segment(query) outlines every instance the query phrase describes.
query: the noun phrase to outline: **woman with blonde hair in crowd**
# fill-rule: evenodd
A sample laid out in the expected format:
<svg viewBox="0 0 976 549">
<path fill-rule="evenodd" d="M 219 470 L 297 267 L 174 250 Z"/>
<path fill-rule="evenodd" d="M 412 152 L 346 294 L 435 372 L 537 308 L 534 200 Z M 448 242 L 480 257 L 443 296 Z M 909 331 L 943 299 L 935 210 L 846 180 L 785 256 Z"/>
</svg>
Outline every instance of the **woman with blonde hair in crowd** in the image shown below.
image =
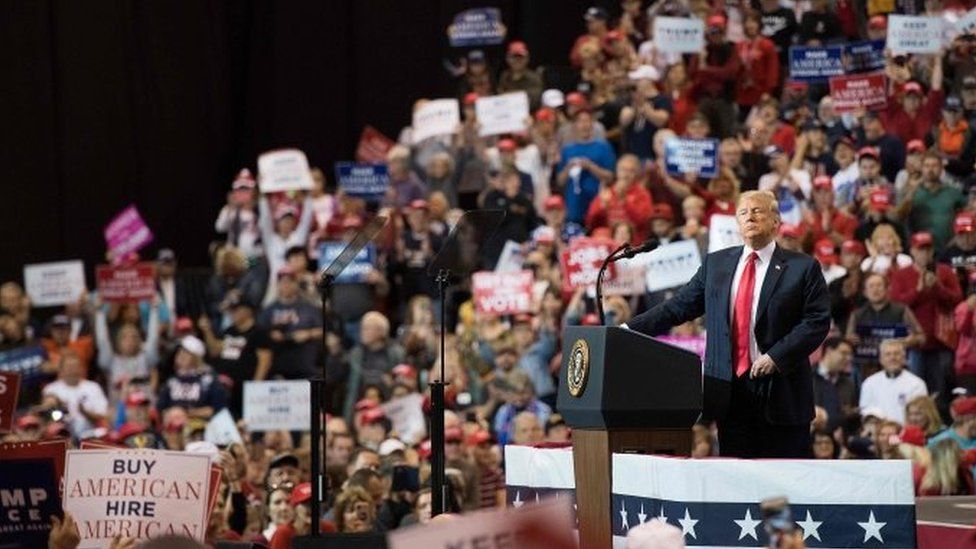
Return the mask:
<svg viewBox="0 0 976 549">
<path fill-rule="evenodd" d="M 363 533 L 372 531 L 375 519 L 375 505 L 370 495 L 362 487 L 346 487 L 336 498 L 334 509 L 334 514 L 337 530 L 341 533 Z"/>
<path fill-rule="evenodd" d="M 932 397 L 925 395 L 921 395 L 910 400 L 906 405 L 906 426 L 916 426 L 922 430 L 927 440 L 938 433 L 945 429 L 943 422 Z"/>
<path fill-rule="evenodd" d="M 931 456 L 931 463 L 922 476 L 919 484 L 916 489 L 917 495 L 924 496 L 973 495 L 973 475 L 963 459 L 963 454 L 957 443 L 949 438 L 937 442 L 929 449 Z"/>
<path fill-rule="evenodd" d="M 894 227 L 889 224 L 879 224 L 872 233 L 870 238 L 866 243 L 869 255 L 861 263 L 862 272 L 872 272 L 886 275 L 891 269 L 907 267 L 913 263 L 912 257 L 904 253 L 901 239 Z"/>
</svg>

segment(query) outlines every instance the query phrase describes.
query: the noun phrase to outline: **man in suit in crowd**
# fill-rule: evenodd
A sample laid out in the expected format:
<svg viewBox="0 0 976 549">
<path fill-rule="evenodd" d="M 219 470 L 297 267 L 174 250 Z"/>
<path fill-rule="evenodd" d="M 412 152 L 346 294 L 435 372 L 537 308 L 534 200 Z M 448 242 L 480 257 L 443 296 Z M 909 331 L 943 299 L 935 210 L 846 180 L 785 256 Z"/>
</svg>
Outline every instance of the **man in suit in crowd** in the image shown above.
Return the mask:
<svg viewBox="0 0 976 549">
<path fill-rule="evenodd" d="M 708 255 L 693 279 L 672 298 L 629 321 L 629 329 L 656 336 L 679 324 L 706 314 L 707 343 L 704 371 L 704 419 L 718 422 L 720 455 L 736 457 L 778 457 L 801 458 L 810 456 L 810 423 L 814 415 L 813 378 L 808 356 L 824 341 L 830 327 L 829 298 L 819 264 L 810 256 L 777 247 L 775 239 L 780 223 L 778 202 L 769 191 L 750 191 L 742 194 L 735 212 L 745 246 L 731 247 Z"/>
</svg>

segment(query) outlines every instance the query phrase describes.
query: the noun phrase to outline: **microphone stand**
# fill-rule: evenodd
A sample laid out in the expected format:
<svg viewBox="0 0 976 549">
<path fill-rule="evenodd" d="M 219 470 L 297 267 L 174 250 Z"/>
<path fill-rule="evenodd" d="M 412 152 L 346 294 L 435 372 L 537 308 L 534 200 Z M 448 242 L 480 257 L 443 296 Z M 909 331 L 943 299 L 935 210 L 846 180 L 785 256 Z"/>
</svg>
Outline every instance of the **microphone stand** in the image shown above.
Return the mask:
<svg viewBox="0 0 976 549">
<path fill-rule="evenodd" d="M 445 411 L 445 393 L 446 385 L 445 368 L 446 356 L 445 352 L 446 330 L 446 289 L 449 283 L 450 271 L 446 269 L 440 269 L 435 278 L 438 288 L 441 318 L 440 325 L 440 378 L 429 383 L 431 394 L 430 436 L 431 446 L 431 478 L 432 516 L 436 516 L 447 512 L 447 504 L 449 496 L 445 472 L 446 461 L 444 421 Z"/>
<path fill-rule="evenodd" d="M 328 357 L 323 357 L 321 373 L 311 379 L 310 411 L 311 447 L 311 512 L 310 537 L 317 538 L 321 536 L 320 529 L 321 505 L 327 496 L 327 483 L 324 482 L 322 450 L 327 453 L 323 438 L 323 427 L 321 413 L 323 396 L 325 392 L 325 382 Z M 328 308 L 335 277 L 327 273 L 323 273 L 318 286 L 321 302 L 321 318 L 323 329 L 323 340 L 324 354 L 328 354 L 327 336 L 330 325 Z"/>
<path fill-rule="evenodd" d="M 601 326 L 606 324 L 604 306 L 603 301 L 602 284 L 605 272 L 610 264 L 617 259 L 617 255 L 623 252 L 625 253 L 630 251 L 631 247 L 628 243 L 624 243 L 607 256 L 602 263 L 596 281 L 596 294 L 597 308 Z"/>
</svg>

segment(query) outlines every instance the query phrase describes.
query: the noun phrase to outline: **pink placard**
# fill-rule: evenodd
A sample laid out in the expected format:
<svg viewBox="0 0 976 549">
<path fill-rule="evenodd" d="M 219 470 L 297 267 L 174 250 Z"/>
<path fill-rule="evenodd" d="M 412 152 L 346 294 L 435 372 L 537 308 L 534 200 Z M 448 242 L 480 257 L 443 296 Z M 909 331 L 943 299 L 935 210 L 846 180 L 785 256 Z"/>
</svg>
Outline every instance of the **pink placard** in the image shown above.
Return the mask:
<svg viewBox="0 0 976 549">
<path fill-rule="evenodd" d="M 473 275 L 473 292 L 477 312 L 500 315 L 524 313 L 530 312 L 532 301 L 533 272 L 527 270 L 515 272 L 496 272 L 486 271 L 478 272 Z"/>
<path fill-rule="evenodd" d="M 116 216 L 104 229 L 104 236 L 114 264 L 120 263 L 133 253 L 148 245 L 153 239 L 153 234 L 140 215 L 135 205 L 129 205 Z"/>
<path fill-rule="evenodd" d="M 658 340 L 687 350 L 698 354 L 704 360 L 705 355 L 706 341 L 705 336 L 701 335 L 664 335 L 655 337 Z"/>
</svg>

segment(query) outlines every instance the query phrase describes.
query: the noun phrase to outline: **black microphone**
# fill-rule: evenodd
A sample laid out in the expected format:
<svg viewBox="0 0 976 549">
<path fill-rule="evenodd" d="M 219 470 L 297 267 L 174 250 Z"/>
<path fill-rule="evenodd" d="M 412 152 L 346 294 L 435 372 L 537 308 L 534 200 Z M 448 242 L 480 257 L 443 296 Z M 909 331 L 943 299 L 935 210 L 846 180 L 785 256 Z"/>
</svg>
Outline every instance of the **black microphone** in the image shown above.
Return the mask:
<svg viewBox="0 0 976 549">
<path fill-rule="evenodd" d="M 651 238 L 636 247 L 628 247 L 619 255 L 613 258 L 613 261 L 632 258 L 641 253 L 652 251 L 659 246 L 659 242 L 656 238 Z"/>
</svg>

